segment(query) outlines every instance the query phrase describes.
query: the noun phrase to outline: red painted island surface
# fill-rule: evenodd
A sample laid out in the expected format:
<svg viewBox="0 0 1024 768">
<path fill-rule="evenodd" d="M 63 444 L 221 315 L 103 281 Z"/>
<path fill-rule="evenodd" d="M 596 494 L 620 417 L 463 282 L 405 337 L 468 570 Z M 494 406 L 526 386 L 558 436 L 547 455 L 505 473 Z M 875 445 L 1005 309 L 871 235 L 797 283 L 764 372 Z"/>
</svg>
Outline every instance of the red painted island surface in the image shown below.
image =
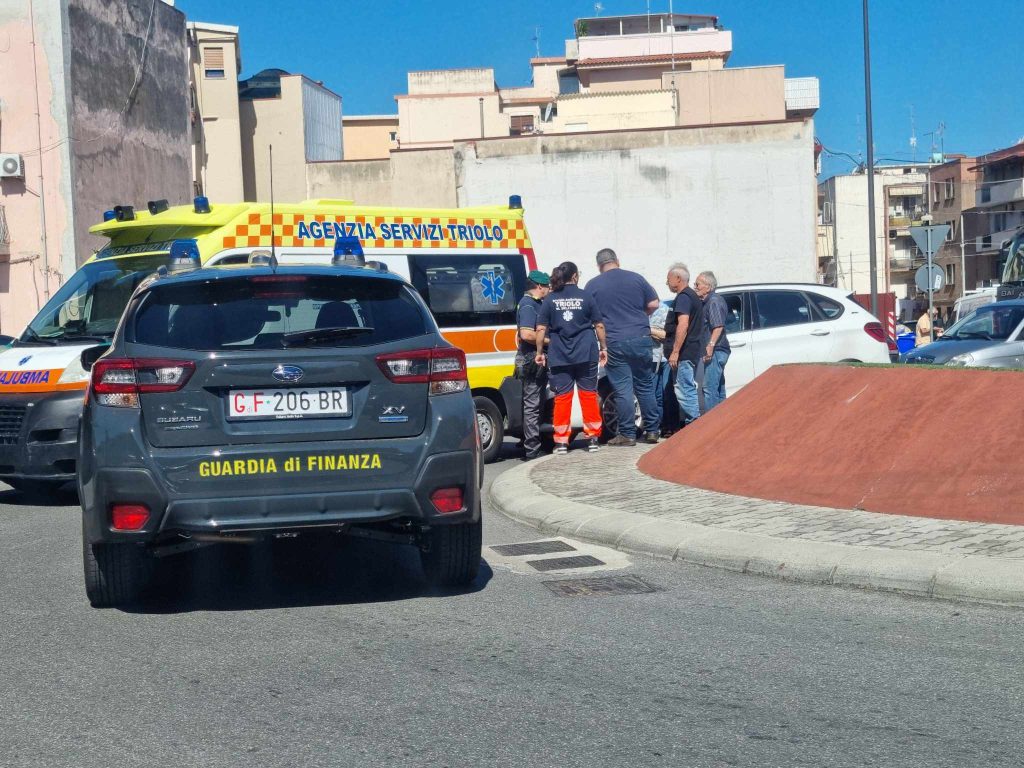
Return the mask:
<svg viewBox="0 0 1024 768">
<path fill-rule="evenodd" d="M 794 365 L 771 368 L 715 409 L 641 457 L 639 469 L 659 479 L 725 493 L 809 505 L 956 520 L 1024 525 L 1024 372 L 959 369 L 825 365 Z"/>
</svg>

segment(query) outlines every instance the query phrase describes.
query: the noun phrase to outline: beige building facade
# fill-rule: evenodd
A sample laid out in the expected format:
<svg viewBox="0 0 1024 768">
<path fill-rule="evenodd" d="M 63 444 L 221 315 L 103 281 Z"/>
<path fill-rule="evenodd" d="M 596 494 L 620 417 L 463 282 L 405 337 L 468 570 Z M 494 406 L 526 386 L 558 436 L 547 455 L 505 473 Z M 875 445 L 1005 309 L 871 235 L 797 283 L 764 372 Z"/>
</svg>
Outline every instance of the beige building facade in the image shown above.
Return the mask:
<svg viewBox="0 0 1024 768">
<path fill-rule="evenodd" d="M 190 62 L 190 86 L 194 193 L 223 201 L 239 201 L 244 199 L 241 130 L 238 90 L 241 62 L 238 27 L 194 22 L 187 24 Z"/>
<path fill-rule="evenodd" d="M 732 35 L 711 16 L 653 14 L 580 19 L 575 23 L 576 37 L 566 41 L 565 56 L 532 58 L 532 83 L 529 87 L 499 88 L 491 68 L 409 72 L 407 93 L 397 96 L 401 148 L 443 148 L 459 140 L 559 133 L 776 121 L 813 115 L 819 104 L 816 78 L 786 79 L 783 66 L 726 68 L 732 49 Z"/>
<path fill-rule="evenodd" d="M 343 131 L 344 159 L 350 160 L 386 159 L 391 151 L 398 148 L 399 116 L 395 115 L 364 115 L 343 117 Z"/>
</svg>

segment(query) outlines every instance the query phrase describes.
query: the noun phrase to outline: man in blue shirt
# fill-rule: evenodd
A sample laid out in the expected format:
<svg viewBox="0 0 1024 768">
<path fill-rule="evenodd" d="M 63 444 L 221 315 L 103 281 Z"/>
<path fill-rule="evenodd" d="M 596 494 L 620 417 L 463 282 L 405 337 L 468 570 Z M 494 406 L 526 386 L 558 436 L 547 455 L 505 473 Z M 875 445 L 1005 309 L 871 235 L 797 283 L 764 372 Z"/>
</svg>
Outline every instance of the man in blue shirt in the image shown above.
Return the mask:
<svg viewBox="0 0 1024 768">
<path fill-rule="evenodd" d="M 599 251 L 596 258 L 600 274 L 588 282 L 585 290 L 594 297 L 604 321 L 608 345 L 608 360 L 605 371 L 614 392 L 618 421 L 618 434 L 607 443 L 611 446 L 635 446 L 637 437 L 634 408 L 634 395 L 639 404 L 643 422 L 644 442 L 658 443 L 660 425 L 654 387 L 652 364 L 653 345 L 648 316 L 656 311 L 660 302 L 654 289 L 641 275 L 620 268 L 618 257 L 613 250 L 606 248 Z"/>
<path fill-rule="evenodd" d="M 535 364 L 536 344 L 536 330 L 538 315 L 542 302 L 549 292 L 549 276 L 542 271 L 534 270 L 529 273 L 527 280 L 527 290 L 517 308 L 517 353 L 515 359 L 515 375 L 522 383 L 522 420 L 524 459 L 528 461 L 541 456 L 540 424 L 543 394 L 547 379 L 546 369 Z"/>
<path fill-rule="evenodd" d="M 703 302 L 703 357 L 705 365 L 704 385 L 705 413 L 711 410 L 726 398 L 724 370 L 731 352 L 725 329 L 729 313 L 725 300 L 715 292 L 719 282 L 712 271 L 700 272 L 695 282 L 695 291 Z"/>
</svg>

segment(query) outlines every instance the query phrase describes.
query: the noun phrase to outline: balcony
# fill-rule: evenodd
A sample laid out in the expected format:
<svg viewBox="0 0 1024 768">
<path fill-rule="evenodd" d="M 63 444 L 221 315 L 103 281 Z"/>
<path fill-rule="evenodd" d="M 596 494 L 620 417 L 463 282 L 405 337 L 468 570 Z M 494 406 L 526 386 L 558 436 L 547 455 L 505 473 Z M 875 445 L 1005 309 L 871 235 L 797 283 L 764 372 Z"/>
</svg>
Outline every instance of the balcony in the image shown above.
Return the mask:
<svg viewBox="0 0 1024 768">
<path fill-rule="evenodd" d="M 924 254 L 918 247 L 914 246 L 909 249 L 891 252 L 889 259 L 889 267 L 891 272 L 900 272 L 911 271 L 915 269 L 926 261 Z"/>
<path fill-rule="evenodd" d="M 1024 200 L 1024 179 L 1016 179 L 1008 181 L 981 185 L 976 192 L 976 206 L 981 207 L 1003 205 Z"/>
</svg>

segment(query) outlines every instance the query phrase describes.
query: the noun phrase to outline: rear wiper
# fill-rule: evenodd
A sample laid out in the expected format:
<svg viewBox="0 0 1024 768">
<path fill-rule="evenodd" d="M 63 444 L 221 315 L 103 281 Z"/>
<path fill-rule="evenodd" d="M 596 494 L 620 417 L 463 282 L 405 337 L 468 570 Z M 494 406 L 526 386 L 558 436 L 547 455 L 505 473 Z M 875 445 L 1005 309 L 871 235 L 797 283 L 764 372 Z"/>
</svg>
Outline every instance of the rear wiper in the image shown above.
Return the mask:
<svg viewBox="0 0 1024 768">
<path fill-rule="evenodd" d="M 374 327 L 356 326 L 347 327 L 328 327 L 287 333 L 282 336 L 284 347 L 300 346 L 328 341 L 373 332 Z"/>
</svg>

